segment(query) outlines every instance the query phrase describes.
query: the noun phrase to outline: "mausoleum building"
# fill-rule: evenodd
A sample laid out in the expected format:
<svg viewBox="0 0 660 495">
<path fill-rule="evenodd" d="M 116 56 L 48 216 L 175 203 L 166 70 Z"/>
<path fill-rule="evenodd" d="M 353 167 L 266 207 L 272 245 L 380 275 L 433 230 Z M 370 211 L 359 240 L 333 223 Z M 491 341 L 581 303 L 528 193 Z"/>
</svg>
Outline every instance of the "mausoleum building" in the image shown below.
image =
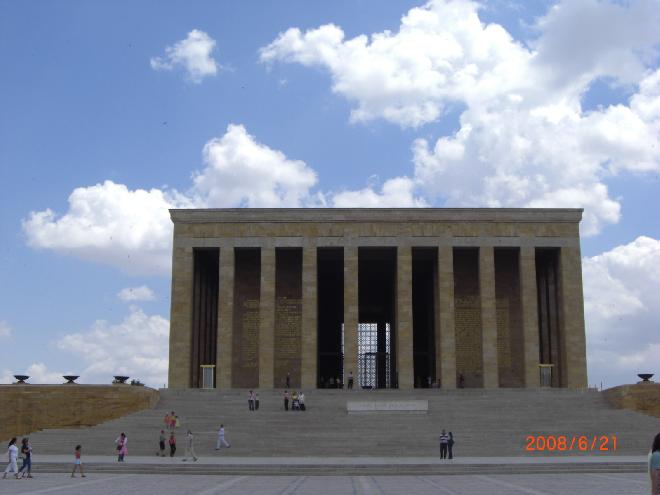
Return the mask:
<svg viewBox="0 0 660 495">
<path fill-rule="evenodd" d="M 587 385 L 579 226 L 581 209 L 462 209 L 410 208 L 394 209 L 238 209 L 169 210 L 174 224 L 170 341 L 169 388 L 278 388 L 289 387 L 307 389 L 345 385 L 351 372 L 357 387 L 388 388 L 438 387 L 442 388 L 553 387 L 583 388 Z"/>
</svg>

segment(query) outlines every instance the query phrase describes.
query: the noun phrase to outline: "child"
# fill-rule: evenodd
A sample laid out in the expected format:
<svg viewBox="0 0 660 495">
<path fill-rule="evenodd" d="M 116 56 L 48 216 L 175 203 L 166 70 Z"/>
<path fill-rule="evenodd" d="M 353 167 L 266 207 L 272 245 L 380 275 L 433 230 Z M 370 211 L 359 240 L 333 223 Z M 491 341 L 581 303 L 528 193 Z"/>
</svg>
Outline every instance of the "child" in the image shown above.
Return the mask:
<svg viewBox="0 0 660 495">
<path fill-rule="evenodd" d="M 81 461 L 81 445 L 77 445 L 74 452 L 75 458 L 73 470 L 71 476 L 71 477 L 75 477 L 75 472 L 77 467 L 79 468 L 81 475 L 81 477 L 86 477 L 83 471 L 83 467 Z"/>
</svg>

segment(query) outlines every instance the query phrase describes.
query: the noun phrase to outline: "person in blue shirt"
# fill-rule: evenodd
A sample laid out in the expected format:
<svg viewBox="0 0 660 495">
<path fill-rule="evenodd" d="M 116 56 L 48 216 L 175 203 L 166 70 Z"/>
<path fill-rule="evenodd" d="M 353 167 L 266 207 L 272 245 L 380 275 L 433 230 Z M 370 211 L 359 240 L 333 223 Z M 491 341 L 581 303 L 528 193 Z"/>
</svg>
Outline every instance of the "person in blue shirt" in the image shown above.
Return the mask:
<svg viewBox="0 0 660 495">
<path fill-rule="evenodd" d="M 651 484 L 652 488 L 651 493 L 653 495 L 660 495 L 660 432 L 655 437 L 652 445 L 649 463 L 649 472 L 651 480 Z"/>
</svg>

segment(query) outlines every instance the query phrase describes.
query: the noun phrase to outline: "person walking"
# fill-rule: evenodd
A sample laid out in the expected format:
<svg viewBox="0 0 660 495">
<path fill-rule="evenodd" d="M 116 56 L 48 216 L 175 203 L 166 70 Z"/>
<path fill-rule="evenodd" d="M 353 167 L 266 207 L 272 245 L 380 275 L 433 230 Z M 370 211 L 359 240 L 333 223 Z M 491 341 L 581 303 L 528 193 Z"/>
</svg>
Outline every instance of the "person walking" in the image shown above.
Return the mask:
<svg viewBox="0 0 660 495">
<path fill-rule="evenodd" d="M 225 436 L 225 429 L 223 424 L 221 424 L 220 429 L 219 427 L 216 445 L 216 449 L 214 450 L 219 450 L 222 446 L 229 448 L 232 446 L 226 441 Z"/>
<path fill-rule="evenodd" d="M 250 389 L 248 399 L 249 411 L 254 411 L 255 409 L 255 399 L 254 392 L 251 390 Z"/>
<path fill-rule="evenodd" d="M 168 442 L 170 450 L 170 457 L 174 457 L 176 450 L 176 440 L 175 433 L 172 431 L 169 438 Z"/>
<path fill-rule="evenodd" d="M 445 459 L 447 458 L 449 438 L 444 429 L 443 428 L 441 434 L 439 438 L 440 450 L 440 457 L 441 459 Z"/>
<path fill-rule="evenodd" d="M 29 442 L 29 438 L 27 437 L 22 438 L 22 443 L 20 451 L 23 458 L 23 463 L 19 471 L 22 478 L 32 478 L 31 471 L 31 458 L 32 448 Z"/>
<path fill-rule="evenodd" d="M 124 462 L 124 458 L 127 453 L 127 437 L 123 431 L 115 441 L 118 457 L 118 462 Z"/>
<path fill-rule="evenodd" d="M 166 413 L 163 420 L 165 427 L 165 429 L 169 430 L 170 428 L 170 424 L 171 418 L 170 413 Z"/>
<path fill-rule="evenodd" d="M 8 464 L 5 470 L 3 475 L 3 479 L 6 479 L 8 473 L 13 472 L 16 479 L 19 478 L 17 465 L 18 449 L 16 445 L 17 440 L 14 436 L 10 441 L 8 445 L 7 456 L 8 454 Z"/>
<path fill-rule="evenodd" d="M 77 445 L 75 448 L 74 453 L 74 466 L 71 475 L 71 477 L 75 477 L 76 468 L 80 470 L 81 477 L 86 477 L 84 474 L 83 470 L 83 466 L 81 460 L 81 449 L 82 449 L 81 445 Z"/>
<path fill-rule="evenodd" d="M 284 407 L 285 411 L 288 411 L 289 401 L 289 394 L 287 390 L 285 390 L 284 393 Z"/>
<path fill-rule="evenodd" d="M 448 457 L 449 459 L 453 459 L 453 447 L 455 442 L 453 436 L 452 432 L 449 432 L 448 435 L 448 444 L 447 442 L 448 448 Z"/>
<path fill-rule="evenodd" d="M 299 406 L 301 411 L 305 411 L 306 410 L 305 401 L 305 397 L 303 392 L 301 391 L 298 398 Z"/>
<path fill-rule="evenodd" d="M 160 430 L 159 443 L 159 451 L 157 454 L 157 456 L 165 457 L 165 446 L 166 438 L 164 430 Z"/>
<path fill-rule="evenodd" d="M 170 415 L 169 428 L 172 431 L 174 431 L 177 425 L 176 424 L 177 418 L 174 411 L 172 411 Z"/>
<path fill-rule="evenodd" d="M 655 437 L 653 441 L 649 458 L 649 473 L 651 480 L 651 495 L 660 495 L 660 432 Z"/>
<path fill-rule="evenodd" d="M 185 462 L 189 456 L 192 457 L 193 461 L 197 461 L 198 459 L 196 456 L 194 449 L 194 437 L 191 430 L 187 430 L 186 449 L 182 461 Z"/>
<path fill-rule="evenodd" d="M 354 382 L 353 373 L 352 371 L 349 371 L 348 381 L 347 385 L 347 389 L 352 390 Z"/>
</svg>

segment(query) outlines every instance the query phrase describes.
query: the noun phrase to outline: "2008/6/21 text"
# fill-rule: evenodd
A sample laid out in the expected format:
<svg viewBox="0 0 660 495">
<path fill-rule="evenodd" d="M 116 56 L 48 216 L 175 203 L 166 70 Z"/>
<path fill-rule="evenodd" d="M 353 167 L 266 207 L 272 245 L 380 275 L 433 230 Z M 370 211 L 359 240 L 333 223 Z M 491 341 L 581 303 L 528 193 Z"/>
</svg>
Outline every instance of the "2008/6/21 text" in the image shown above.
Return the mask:
<svg viewBox="0 0 660 495">
<path fill-rule="evenodd" d="M 570 436 L 562 435 L 527 435 L 525 439 L 526 443 L 525 451 L 561 451 L 576 451 L 583 452 L 592 451 L 615 452 L 617 448 L 617 439 L 616 435 L 596 435 L 592 436 L 582 435 L 578 436 L 574 435 Z"/>
</svg>

